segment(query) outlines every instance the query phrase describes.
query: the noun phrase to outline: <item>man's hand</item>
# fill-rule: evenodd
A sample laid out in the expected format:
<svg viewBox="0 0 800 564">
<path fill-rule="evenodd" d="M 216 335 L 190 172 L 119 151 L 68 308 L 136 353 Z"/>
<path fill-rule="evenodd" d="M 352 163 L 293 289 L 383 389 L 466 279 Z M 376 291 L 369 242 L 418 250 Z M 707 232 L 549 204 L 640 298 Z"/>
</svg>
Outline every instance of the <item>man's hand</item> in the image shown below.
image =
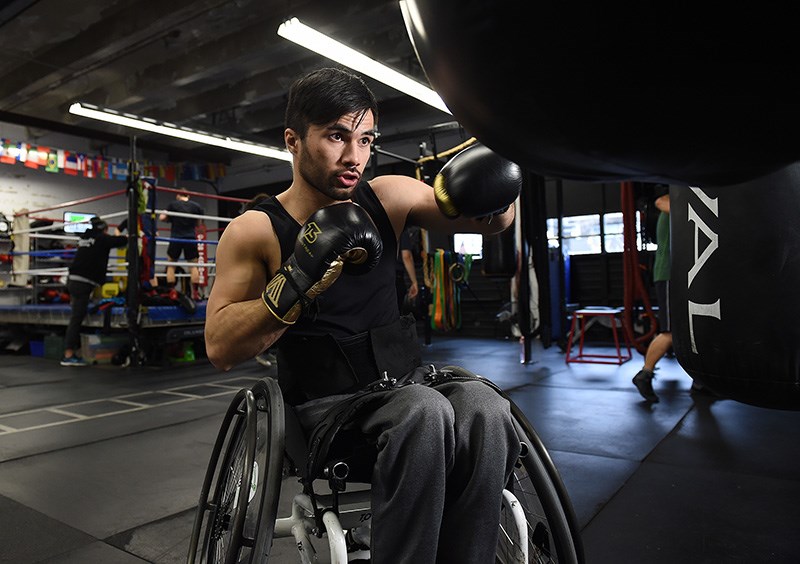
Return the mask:
<svg viewBox="0 0 800 564">
<path fill-rule="evenodd" d="M 367 212 L 357 204 L 345 202 L 322 208 L 310 216 L 298 236 L 293 254 L 278 270 L 275 276 L 267 285 L 262 297 L 266 306 L 275 317 L 287 324 L 292 324 L 299 318 L 303 307 L 328 288 L 336 281 L 344 268 L 351 274 L 367 273 L 379 262 L 383 248 L 381 239 L 376 227 Z"/>
<path fill-rule="evenodd" d="M 446 163 L 434 180 L 434 192 L 437 204 L 444 215 L 451 218 L 462 216 L 473 218 L 489 217 L 503 212 L 518 198 L 522 185 L 522 174 L 519 166 L 498 155 L 483 145 L 473 145 L 459 152 Z"/>
</svg>

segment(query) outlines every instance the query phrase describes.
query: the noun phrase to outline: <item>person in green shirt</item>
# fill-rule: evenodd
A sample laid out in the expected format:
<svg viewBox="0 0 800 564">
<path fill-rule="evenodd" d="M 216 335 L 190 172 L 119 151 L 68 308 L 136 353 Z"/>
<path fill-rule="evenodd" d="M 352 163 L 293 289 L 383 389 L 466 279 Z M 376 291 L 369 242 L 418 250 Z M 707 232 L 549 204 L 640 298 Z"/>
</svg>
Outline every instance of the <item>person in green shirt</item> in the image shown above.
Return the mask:
<svg viewBox="0 0 800 564">
<path fill-rule="evenodd" d="M 670 322 L 669 303 L 670 257 L 669 193 L 662 195 L 655 200 L 655 205 L 661 212 L 657 220 L 656 233 L 657 248 L 653 268 L 653 276 L 658 306 L 658 318 L 659 332 L 650 343 L 645 354 L 645 360 L 642 369 L 634 376 L 632 381 L 644 399 L 652 403 L 658 402 L 660 398 L 655 394 L 652 383 L 656 364 L 672 347 L 672 336 Z"/>
</svg>

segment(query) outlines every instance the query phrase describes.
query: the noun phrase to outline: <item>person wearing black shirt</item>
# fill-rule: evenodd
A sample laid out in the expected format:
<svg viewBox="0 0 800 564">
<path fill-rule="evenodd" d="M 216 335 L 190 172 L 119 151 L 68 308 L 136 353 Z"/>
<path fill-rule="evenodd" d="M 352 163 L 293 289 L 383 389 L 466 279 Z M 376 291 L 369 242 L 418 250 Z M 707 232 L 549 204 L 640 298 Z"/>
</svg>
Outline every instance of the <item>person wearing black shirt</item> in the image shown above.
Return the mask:
<svg viewBox="0 0 800 564">
<path fill-rule="evenodd" d="M 109 236 L 107 223 L 98 217 L 93 217 L 91 227 L 80 236 L 77 250 L 69 269 L 67 288 L 70 296 L 71 317 L 66 331 L 64 354 L 60 364 L 64 366 L 84 366 L 88 364 L 78 352 L 81 348 L 80 329 L 87 312 L 92 293 L 96 287 L 103 284 L 106 279 L 108 262 L 111 249 L 124 247 L 127 243 L 127 236 Z"/>
<path fill-rule="evenodd" d="M 419 232 L 416 228 L 410 227 L 403 230 L 398 243 L 399 249 L 399 253 L 396 268 L 396 286 L 397 290 L 398 306 L 401 313 L 406 313 L 413 312 L 413 304 L 419 292 L 419 290 L 414 259 L 414 241 L 412 236 Z M 409 285 L 406 284 L 406 275 L 410 281 Z"/>
<path fill-rule="evenodd" d="M 160 214 L 159 220 L 169 222 L 171 226 L 170 241 L 167 250 L 167 256 L 170 262 L 177 262 L 183 253 L 186 260 L 192 263 L 197 263 L 199 255 L 198 246 L 196 242 L 196 227 L 199 222 L 198 218 L 172 214 L 169 212 L 176 212 L 182 214 L 204 215 L 204 209 L 198 204 L 189 199 L 189 193 L 185 188 L 176 194 L 176 199 L 168 204 L 165 213 Z M 193 298 L 196 296 L 199 279 L 199 272 L 197 266 L 191 266 L 190 271 Z M 168 265 L 166 269 L 167 285 L 174 286 L 176 281 L 174 265 Z"/>
<path fill-rule="evenodd" d="M 340 69 L 319 69 L 295 82 L 289 90 L 284 141 L 293 159 L 291 185 L 233 219 L 222 234 L 216 252 L 216 275 L 207 306 L 205 334 L 207 357 L 216 368 L 226 371 L 277 344 L 277 374 L 283 396 L 307 431 L 313 428 L 327 409 L 335 409 L 378 380 L 396 380 L 398 387 L 378 393 L 350 423 L 379 446 L 371 482 L 371 561 L 432 563 L 447 556 L 451 562 L 494 562 L 498 536 L 502 491 L 521 452 L 508 401 L 482 382 L 450 382 L 437 388 L 403 383 L 420 382 L 427 369 L 422 364 L 412 318 L 400 316 L 395 285 L 398 239 L 406 224 L 447 233 L 458 232 L 497 233 L 510 226 L 523 177 L 518 167 L 477 145 L 455 155 L 437 177 L 438 190 L 412 177 L 385 174 L 367 181 L 364 174 L 377 133 L 378 110 L 374 95 L 360 78 Z"/>
</svg>

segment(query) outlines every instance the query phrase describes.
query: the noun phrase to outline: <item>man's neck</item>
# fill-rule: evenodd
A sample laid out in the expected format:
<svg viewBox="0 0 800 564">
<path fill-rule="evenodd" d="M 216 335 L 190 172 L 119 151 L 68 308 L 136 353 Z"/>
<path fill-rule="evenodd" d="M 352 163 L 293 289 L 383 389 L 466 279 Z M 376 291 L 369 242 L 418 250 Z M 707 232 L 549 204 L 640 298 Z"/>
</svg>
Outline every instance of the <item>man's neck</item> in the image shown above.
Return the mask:
<svg viewBox="0 0 800 564">
<path fill-rule="evenodd" d="M 336 203 L 337 201 L 325 195 L 318 190 L 304 182 L 295 180 L 288 189 L 277 196 L 278 200 L 287 212 L 300 224 L 304 224 L 311 214 L 323 207 Z"/>
</svg>

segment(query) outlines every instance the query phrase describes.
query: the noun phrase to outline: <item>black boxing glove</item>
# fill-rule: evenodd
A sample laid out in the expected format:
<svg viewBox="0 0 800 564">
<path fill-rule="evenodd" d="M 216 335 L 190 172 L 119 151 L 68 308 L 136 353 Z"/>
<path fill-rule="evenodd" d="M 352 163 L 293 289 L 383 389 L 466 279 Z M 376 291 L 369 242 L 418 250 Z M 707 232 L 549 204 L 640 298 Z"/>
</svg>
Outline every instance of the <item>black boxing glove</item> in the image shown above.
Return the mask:
<svg viewBox="0 0 800 564">
<path fill-rule="evenodd" d="M 377 265 L 382 253 L 382 242 L 376 226 L 367 212 L 360 206 L 350 201 L 323 207 L 310 216 L 298 236 L 293 254 L 278 270 L 273 278 L 267 285 L 262 295 L 263 302 L 272 314 L 286 324 L 293 324 L 299 317 L 303 308 L 312 302 L 315 297 L 330 287 L 338 278 L 344 267 L 350 274 L 361 274 L 367 272 Z"/>
<path fill-rule="evenodd" d="M 492 216 L 503 212 L 516 200 L 520 193 L 522 185 L 522 172 L 518 165 L 498 155 L 483 145 L 472 145 L 453 156 L 438 173 L 434 180 L 434 192 L 437 205 L 444 215 L 450 218 L 462 216 L 473 218 Z"/>
</svg>

